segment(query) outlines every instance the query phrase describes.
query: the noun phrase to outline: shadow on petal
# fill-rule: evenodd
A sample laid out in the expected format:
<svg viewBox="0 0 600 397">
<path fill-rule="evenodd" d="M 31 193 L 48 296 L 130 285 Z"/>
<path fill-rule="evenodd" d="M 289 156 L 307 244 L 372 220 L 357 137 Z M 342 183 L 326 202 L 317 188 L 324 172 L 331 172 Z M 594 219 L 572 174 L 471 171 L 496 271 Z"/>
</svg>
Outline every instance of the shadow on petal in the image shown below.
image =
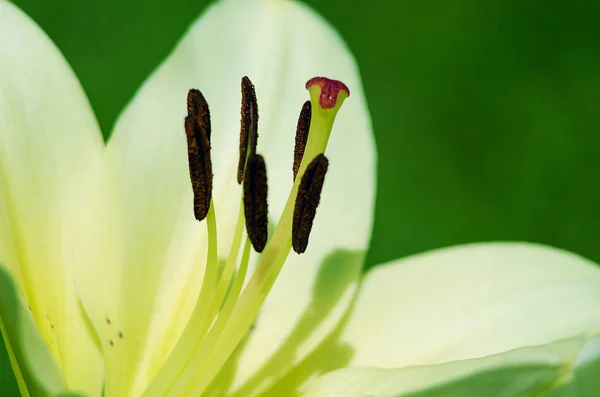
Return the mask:
<svg viewBox="0 0 600 397">
<path fill-rule="evenodd" d="M 352 272 L 340 272 L 339 266 L 361 268 L 364 260 L 364 251 L 356 251 L 336 250 L 326 257 L 320 266 L 315 283 L 311 300 L 303 314 L 298 320 L 292 331 L 274 354 L 245 382 L 230 394 L 228 392 L 232 388 L 240 354 L 249 338 L 244 340 L 226 366 L 212 384 L 208 395 L 212 397 L 227 395 L 233 397 L 252 396 L 258 394 L 296 396 L 295 392 L 308 380 L 332 369 L 343 367 L 350 362 L 353 353 L 350 345 L 338 343 L 339 336 L 353 305 L 354 299 L 345 309 L 338 324 L 331 328 L 330 334 L 304 359 L 298 363 L 299 351 L 324 322 L 335 308 L 337 304 L 356 280 Z M 261 327 L 260 315 L 255 327 Z"/>
</svg>

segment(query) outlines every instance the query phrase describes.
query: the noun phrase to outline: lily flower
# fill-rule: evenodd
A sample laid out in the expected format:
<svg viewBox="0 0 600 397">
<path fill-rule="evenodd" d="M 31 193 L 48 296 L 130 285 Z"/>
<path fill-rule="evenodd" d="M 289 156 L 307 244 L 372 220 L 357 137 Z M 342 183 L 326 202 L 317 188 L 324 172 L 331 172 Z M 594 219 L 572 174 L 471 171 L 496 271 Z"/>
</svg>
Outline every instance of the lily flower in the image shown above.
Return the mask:
<svg viewBox="0 0 600 397">
<path fill-rule="evenodd" d="M 120 117 L 108 142 L 104 142 L 86 96 L 64 58 L 39 27 L 11 3 L 1 0 L 0 7 L 0 313 L 2 333 L 22 395 L 47 396 L 73 392 L 87 396 L 379 396 L 488 395 L 499 390 L 506 396 L 535 395 L 571 381 L 575 361 L 587 339 L 600 331 L 600 270 L 592 262 L 562 250 L 526 243 L 486 243 L 447 248 L 380 265 L 365 275 L 361 271 L 371 232 L 375 194 L 376 153 L 369 113 L 357 65 L 341 38 L 321 17 L 303 4 L 287 0 L 222 0 L 211 7 L 189 30 L 171 54 L 144 83 Z"/>
</svg>

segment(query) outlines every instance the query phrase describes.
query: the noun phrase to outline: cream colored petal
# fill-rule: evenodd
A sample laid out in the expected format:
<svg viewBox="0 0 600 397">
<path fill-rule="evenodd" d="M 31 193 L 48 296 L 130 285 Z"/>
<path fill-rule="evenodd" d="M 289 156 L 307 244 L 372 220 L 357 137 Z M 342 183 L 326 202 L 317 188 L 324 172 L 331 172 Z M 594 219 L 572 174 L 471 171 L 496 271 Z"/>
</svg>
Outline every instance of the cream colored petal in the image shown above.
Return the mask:
<svg viewBox="0 0 600 397">
<path fill-rule="evenodd" d="M 89 166 L 100 157 L 103 150 L 102 138 L 89 104 L 75 76 L 58 50 L 36 24 L 9 2 L 0 1 L 0 261 L 12 276 L 29 304 L 40 331 L 62 369 L 69 387 L 92 395 L 99 394 L 101 386 L 101 358 L 87 330 L 73 286 L 73 280 L 69 269 L 73 254 L 78 249 L 71 238 L 71 209 L 78 197 L 79 188 Z"/>
<path fill-rule="evenodd" d="M 326 374 L 314 382 L 302 396 L 309 397 L 365 397 L 369 396 L 386 397 L 435 397 L 450 396 L 473 397 L 488 396 L 517 397 L 542 394 L 562 383 L 569 381 L 572 376 L 571 371 L 582 343 L 577 339 L 543 345 L 518 349 L 500 354 L 477 359 L 457 361 L 434 365 L 410 367 L 398 369 L 368 368 L 345 368 Z"/>
<path fill-rule="evenodd" d="M 118 352 L 107 357 L 107 390 L 139 393 L 158 369 L 177 340 L 190 314 L 201 283 L 206 246 L 205 225 L 194 221 L 183 122 L 186 112 L 186 94 L 191 87 L 201 89 L 210 106 L 212 121 L 212 153 L 214 177 L 214 201 L 217 214 L 220 257 L 224 257 L 229 248 L 240 199 L 240 188 L 236 181 L 240 115 L 240 79 L 247 74 L 256 86 L 259 111 L 259 152 L 265 155 L 269 178 L 269 207 L 271 219 L 277 220 L 292 185 L 293 146 L 296 123 L 302 104 L 309 97 L 303 85 L 310 78 L 318 74 L 343 80 L 350 88 L 351 94 L 339 114 L 327 154 L 331 164 L 308 251 L 302 257 L 292 254 L 260 316 L 255 333 L 240 360 L 240 383 L 273 354 L 300 319 L 316 311 L 299 342 L 299 356 L 310 350 L 336 322 L 348 303 L 370 235 L 374 191 L 375 153 L 369 117 L 359 76 L 353 58 L 335 32 L 319 17 L 302 5 L 287 1 L 257 0 L 225 0 L 213 6 L 194 24 L 174 51 L 142 87 L 119 120 L 108 146 L 107 165 L 117 176 L 109 187 L 108 212 L 116 219 L 107 219 L 105 240 L 119 243 L 104 248 L 103 263 L 91 266 L 78 280 L 84 303 L 98 331 L 105 350 Z M 330 296 L 321 287 L 314 293 L 317 273 L 332 273 L 332 266 L 340 273 L 340 284 Z M 315 294 L 329 297 L 327 309 L 312 299 Z M 340 263 L 339 258 L 348 258 L 349 264 Z M 123 332 L 124 340 L 119 340 L 117 332 Z M 309 335 L 310 327 L 319 329 Z"/>
<path fill-rule="evenodd" d="M 46 396 L 68 391 L 64 377 L 48 346 L 39 331 L 32 314 L 17 289 L 14 281 L 4 269 L 0 267 L 0 326 L 11 364 L 21 395 L 29 397 Z"/>
<path fill-rule="evenodd" d="M 375 170 L 376 156 L 370 119 L 359 73 L 353 57 L 339 36 L 327 22 L 309 8 L 298 3 L 281 2 L 278 17 L 284 34 L 271 33 L 269 37 L 282 36 L 288 40 L 285 52 L 288 72 L 284 80 L 291 84 L 280 106 L 283 116 L 272 120 L 276 124 L 261 135 L 260 142 L 267 157 L 269 175 L 270 209 L 274 214 L 279 214 L 285 204 L 283 198 L 291 186 L 291 150 L 294 140 L 294 126 L 298 112 L 298 104 L 307 99 L 306 93 L 291 88 L 300 86 L 308 77 L 323 75 L 341 80 L 347 84 L 351 93 L 338 114 L 326 154 L 330 163 L 307 252 L 301 255 L 291 253 L 261 311 L 254 328 L 241 353 L 232 390 L 242 396 L 251 396 L 267 388 L 294 365 L 303 359 L 334 329 L 350 303 L 361 271 L 371 232 L 376 180 Z M 277 95 L 271 95 L 265 102 L 270 101 L 278 101 Z M 263 103 L 265 94 L 259 97 L 259 106 Z"/>
<path fill-rule="evenodd" d="M 485 356 L 524 346 L 548 343 L 575 334 L 591 335 L 600 331 L 600 269 L 594 264 L 574 254 L 556 249 L 528 243 L 486 243 L 453 247 L 410 257 L 377 267 L 367 275 L 348 324 L 341 337 L 341 342 L 349 344 L 353 350 L 350 366 L 400 367 L 431 364 Z"/>
</svg>

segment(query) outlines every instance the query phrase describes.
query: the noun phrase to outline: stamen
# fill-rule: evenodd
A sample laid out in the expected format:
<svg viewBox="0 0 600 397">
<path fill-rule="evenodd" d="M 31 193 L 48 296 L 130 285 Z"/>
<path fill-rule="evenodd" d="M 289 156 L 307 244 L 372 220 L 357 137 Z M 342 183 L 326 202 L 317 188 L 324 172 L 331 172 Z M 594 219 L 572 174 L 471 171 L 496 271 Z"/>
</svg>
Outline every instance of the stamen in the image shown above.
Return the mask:
<svg viewBox="0 0 600 397">
<path fill-rule="evenodd" d="M 179 374 L 183 369 L 177 364 L 186 364 L 192 354 L 204 338 L 212 322 L 212 318 L 209 317 L 210 307 L 216 284 L 218 257 L 216 221 L 214 205 L 210 205 L 207 217 L 208 249 L 206 260 L 206 269 L 196 303 L 183 333 L 164 364 L 160 372 L 155 376 L 143 395 L 147 397 L 154 397 L 165 396 L 173 386 Z"/>
<path fill-rule="evenodd" d="M 228 256 L 218 281 L 210 313 L 209 318 L 214 318 L 223 304 L 223 300 L 228 292 L 237 262 L 238 254 L 241 245 L 245 223 L 245 219 L 243 215 L 244 209 L 243 201 L 242 199 L 238 214 L 238 218 Z"/>
<path fill-rule="evenodd" d="M 294 180 L 295 180 L 301 164 L 307 142 L 309 129 L 310 125 L 311 115 L 311 101 L 306 101 L 303 106 L 298 120 L 296 134 L 295 138 L 294 157 L 293 170 Z"/>
<path fill-rule="evenodd" d="M 209 353 L 224 330 L 238 301 L 238 299 L 244 283 L 248 268 L 250 253 L 251 242 L 247 239 L 244 245 L 242 257 L 238 272 L 231 286 L 230 291 L 215 322 L 203 343 L 198 353 L 199 361 L 204 361 Z"/>
<path fill-rule="evenodd" d="M 210 154 L 210 137 L 211 133 L 210 114 L 207 102 L 199 90 L 193 89 L 189 91 L 187 101 L 188 115 L 185 119 L 185 130 L 187 138 L 189 169 L 193 192 L 194 192 L 194 213 L 197 220 L 201 221 L 205 219 L 209 210 L 212 193 L 212 166 Z"/>
<path fill-rule="evenodd" d="M 258 119 L 258 109 L 254 85 L 247 76 L 242 78 L 241 87 L 242 96 L 241 115 L 240 144 L 239 149 L 240 155 L 239 159 L 237 179 L 240 184 L 244 178 L 244 172 L 246 164 L 248 146 L 250 143 L 250 154 L 256 153 L 258 135 L 257 131 Z"/>
<path fill-rule="evenodd" d="M 260 155 L 254 153 L 249 156 L 246 168 L 243 187 L 244 191 L 244 211 L 248 236 L 254 248 L 258 252 L 262 252 L 266 244 L 268 235 L 268 216 L 267 193 L 268 190 L 266 168 L 264 158 Z"/>
<path fill-rule="evenodd" d="M 326 172 L 328 168 L 328 161 L 324 154 L 320 154 L 311 161 L 302 177 L 299 187 L 294 210 L 292 232 L 292 245 L 295 252 L 299 254 L 304 253 L 308 245 L 309 237 L 318 206 Z"/>
<path fill-rule="evenodd" d="M 258 115 L 254 87 L 246 76 L 242 81 L 242 115 L 240 141 L 240 155 L 237 179 L 243 182 L 243 217 L 241 209 L 227 261 L 221 276 L 217 276 L 217 253 L 215 209 L 211 202 L 208 203 L 207 227 L 208 231 L 208 249 L 204 279 L 193 311 L 182 335 L 163 366 L 152 380 L 145 393 L 144 397 L 159 397 L 167 395 L 203 395 L 255 322 L 257 314 L 274 284 L 292 248 L 299 253 L 306 251 L 329 160 L 324 156 L 336 114 L 350 91 L 342 82 L 321 77 L 310 80 L 306 85 L 312 101 L 304 105 L 298 123 L 294 159 L 294 182 L 278 222 L 268 243 L 267 188 L 266 166 L 263 157 L 256 153 Z M 205 102 L 199 91 L 191 91 L 188 100 L 188 116 L 185 121 L 190 155 L 190 174 L 194 185 L 194 169 L 191 161 L 210 149 L 210 120 Z M 249 280 L 245 281 L 251 246 L 262 253 Z M 234 279 L 235 270 L 245 221 L 248 235 L 237 274 Z"/>
</svg>

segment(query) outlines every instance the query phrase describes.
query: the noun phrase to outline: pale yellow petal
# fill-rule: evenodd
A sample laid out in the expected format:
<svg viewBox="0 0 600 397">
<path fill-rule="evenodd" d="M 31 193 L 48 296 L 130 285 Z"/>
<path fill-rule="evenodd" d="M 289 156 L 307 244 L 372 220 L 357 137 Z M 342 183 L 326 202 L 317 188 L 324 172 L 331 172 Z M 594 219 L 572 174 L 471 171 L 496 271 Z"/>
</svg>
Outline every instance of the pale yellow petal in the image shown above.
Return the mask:
<svg viewBox="0 0 600 397">
<path fill-rule="evenodd" d="M 452 247 L 414 256 L 377 267 L 367 274 L 348 324 L 341 337 L 342 342 L 352 346 L 353 354 L 349 365 L 388 367 L 399 367 L 430 364 L 485 356 L 524 346 L 548 343 L 575 334 L 592 335 L 600 331 L 600 267 L 572 253 L 539 245 L 523 243 L 485 243 Z"/>
<path fill-rule="evenodd" d="M 64 376 L 44 339 L 40 333 L 30 310 L 18 291 L 14 281 L 4 269 L 0 267 L 0 327 L 15 377 L 22 395 L 28 397 L 46 396 L 68 391 Z"/>
<path fill-rule="evenodd" d="M 452 396 L 471 397 L 492 396 L 515 397 L 539 395 L 569 380 L 572 376 L 571 372 L 579 350 L 583 344 L 581 339 L 573 339 L 555 343 L 519 349 L 483 358 L 451 362 L 434 365 L 409 367 L 398 369 L 368 368 L 345 368 L 326 374 L 314 382 L 302 396 L 309 397 L 364 397 L 368 396 L 389 397 L 433 397 Z"/>
<path fill-rule="evenodd" d="M 241 194 L 236 178 L 239 135 L 240 81 L 245 74 L 255 83 L 259 110 L 259 152 L 265 155 L 269 179 L 269 218 L 277 220 L 292 184 L 293 145 L 297 119 L 303 102 L 309 98 L 304 86 L 307 80 L 319 74 L 345 81 L 352 93 L 339 114 L 327 154 L 331 163 L 307 254 L 299 256 L 292 254 L 262 311 L 254 334 L 240 360 L 238 387 L 275 353 L 297 322 L 303 320 L 306 331 L 295 344 L 293 355 L 302 356 L 311 350 L 337 322 L 349 302 L 370 235 L 375 184 L 375 156 L 370 120 L 356 64 L 340 38 L 323 20 L 306 7 L 290 1 L 254 0 L 225 0 L 214 5 L 191 28 L 175 50 L 142 87 L 119 120 L 108 148 L 106 162 L 107 198 L 99 201 L 108 206 L 104 241 L 118 243 L 102 248 L 102 262 L 89 267 L 78 280 L 83 301 L 99 334 L 105 351 L 115 351 L 107 357 L 107 391 L 138 394 L 160 367 L 185 326 L 200 288 L 206 250 L 205 225 L 194 221 L 183 122 L 186 112 L 186 98 L 189 88 L 201 89 L 211 109 L 215 208 L 217 215 L 220 258 L 229 250 Z M 319 274 L 332 274 L 334 267 L 340 276 L 330 294 L 317 278 Z M 315 301 L 314 296 L 323 297 L 324 303 Z"/>
<path fill-rule="evenodd" d="M 78 198 L 81 183 L 89 166 L 100 157 L 103 150 L 102 138 L 91 108 L 75 76 L 59 51 L 35 23 L 9 2 L 0 0 L 0 261 L 11 274 L 32 309 L 33 314 L 43 336 L 64 373 L 69 387 L 95 396 L 101 389 L 101 358 L 86 327 L 73 286 L 70 268 L 73 252 L 78 249 L 71 238 L 71 209 Z"/>
</svg>

